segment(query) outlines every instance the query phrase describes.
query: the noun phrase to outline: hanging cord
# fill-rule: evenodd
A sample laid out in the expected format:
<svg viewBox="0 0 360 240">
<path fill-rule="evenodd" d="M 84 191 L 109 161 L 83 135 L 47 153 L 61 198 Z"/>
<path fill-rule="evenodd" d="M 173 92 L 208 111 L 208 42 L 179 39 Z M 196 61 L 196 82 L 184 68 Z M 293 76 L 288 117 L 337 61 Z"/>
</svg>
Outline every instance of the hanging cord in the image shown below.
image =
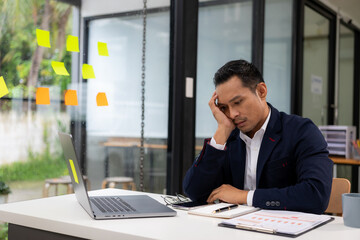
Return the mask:
<svg viewBox="0 0 360 240">
<path fill-rule="evenodd" d="M 143 19 L 143 23 L 142 54 L 142 65 L 141 72 L 142 70 L 141 81 L 141 127 L 140 158 L 140 191 L 144 191 L 144 160 L 145 156 L 144 145 L 144 131 L 145 109 L 145 67 L 146 45 L 146 34 L 147 12 L 147 0 L 143 0 L 143 9 L 142 13 Z"/>
</svg>

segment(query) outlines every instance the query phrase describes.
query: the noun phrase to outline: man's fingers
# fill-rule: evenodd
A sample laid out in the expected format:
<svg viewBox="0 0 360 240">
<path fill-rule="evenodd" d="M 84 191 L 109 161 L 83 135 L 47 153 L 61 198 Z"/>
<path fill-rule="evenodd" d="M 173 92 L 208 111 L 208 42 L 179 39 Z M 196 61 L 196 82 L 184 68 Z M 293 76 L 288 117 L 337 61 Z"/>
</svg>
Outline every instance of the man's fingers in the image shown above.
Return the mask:
<svg viewBox="0 0 360 240">
<path fill-rule="evenodd" d="M 221 191 L 221 186 L 213 190 L 211 194 L 209 196 L 207 200 L 208 203 L 212 203 L 216 200 L 219 199 L 218 195 Z"/>
<path fill-rule="evenodd" d="M 214 104 L 215 106 L 215 101 L 217 97 L 215 90 L 214 92 L 208 104 L 209 104 L 209 105 L 211 108 Z"/>
</svg>

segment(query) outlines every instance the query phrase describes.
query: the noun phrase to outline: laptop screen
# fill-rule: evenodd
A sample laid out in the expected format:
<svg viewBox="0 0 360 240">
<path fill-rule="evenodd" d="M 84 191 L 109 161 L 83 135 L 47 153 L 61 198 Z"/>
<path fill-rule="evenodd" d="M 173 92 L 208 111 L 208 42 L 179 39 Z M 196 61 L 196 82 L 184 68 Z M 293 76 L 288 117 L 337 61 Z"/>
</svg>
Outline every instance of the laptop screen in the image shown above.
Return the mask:
<svg viewBox="0 0 360 240">
<path fill-rule="evenodd" d="M 70 134 L 59 132 L 60 141 L 62 146 L 66 162 L 67 162 L 67 166 L 72 182 L 75 194 L 78 201 L 82 206 L 89 214 L 90 216 L 94 217 L 93 211 L 90 205 L 86 187 L 83 180 L 83 176 L 80 170 L 72 138 Z"/>
</svg>

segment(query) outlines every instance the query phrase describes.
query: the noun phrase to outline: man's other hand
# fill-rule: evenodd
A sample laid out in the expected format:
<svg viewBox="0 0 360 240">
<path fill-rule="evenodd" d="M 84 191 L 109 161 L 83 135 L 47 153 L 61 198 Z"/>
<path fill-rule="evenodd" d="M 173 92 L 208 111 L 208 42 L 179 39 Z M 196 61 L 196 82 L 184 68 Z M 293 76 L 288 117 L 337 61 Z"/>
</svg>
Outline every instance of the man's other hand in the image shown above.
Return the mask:
<svg viewBox="0 0 360 240">
<path fill-rule="evenodd" d="M 223 184 L 222 186 L 213 190 L 207 200 L 208 203 L 212 203 L 217 199 L 218 199 L 224 202 L 235 204 L 246 204 L 247 202 L 247 197 L 248 191 L 238 189 L 232 186 L 227 184 Z"/>
</svg>

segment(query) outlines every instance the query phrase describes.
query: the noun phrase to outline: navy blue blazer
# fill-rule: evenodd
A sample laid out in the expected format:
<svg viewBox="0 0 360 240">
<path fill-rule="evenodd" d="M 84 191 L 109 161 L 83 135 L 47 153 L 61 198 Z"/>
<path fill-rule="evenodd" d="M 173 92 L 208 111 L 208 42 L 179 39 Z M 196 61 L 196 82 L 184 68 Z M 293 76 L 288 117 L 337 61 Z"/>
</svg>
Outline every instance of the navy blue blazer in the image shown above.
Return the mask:
<svg viewBox="0 0 360 240">
<path fill-rule="evenodd" d="M 289 115 L 276 109 L 269 104 L 271 108 L 271 116 L 261 144 L 256 171 L 256 188 L 253 198 L 253 206 L 265 209 L 290 210 L 322 214 L 328 205 L 331 190 L 333 162 L 328 157 L 327 144 L 319 129 L 311 120 L 294 115 Z M 209 145 L 210 139 L 205 139 L 204 146 L 201 152 L 187 172 L 183 182 L 184 192 L 194 201 L 205 202 L 212 191 L 223 184 L 229 184 L 239 189 L 243 189 L 246 157 L 246 146 L 239 135 L 237 127 L 228 138 L 225 150 L 219 150 Z"/>
</svg>

